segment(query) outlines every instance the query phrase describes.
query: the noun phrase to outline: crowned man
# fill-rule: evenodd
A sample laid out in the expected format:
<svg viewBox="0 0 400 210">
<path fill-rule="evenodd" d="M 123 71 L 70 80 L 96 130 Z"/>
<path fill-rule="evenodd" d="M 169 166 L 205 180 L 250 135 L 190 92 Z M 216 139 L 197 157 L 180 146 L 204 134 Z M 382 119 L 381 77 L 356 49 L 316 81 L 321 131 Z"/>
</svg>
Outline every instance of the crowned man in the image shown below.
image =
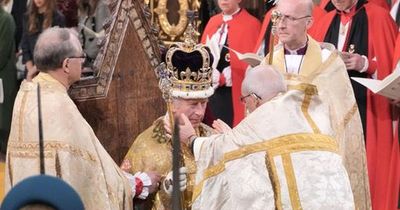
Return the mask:
<svg viewBox="0 0 400 210">
<path fill-rule="evenodd" d="M 318 90 L 319 96 L 324 103 L 330 104 L 330 118 L 335 138 L 339 145 L 339 151 L 343 158 L 345 166 L 349 174 L 356 205 L 361 209 L 369 209 L 370 203 L 369 188 L 366 164 L 366 156 L 362 128 L 356 102 L 348 76 L 345 64 L 332 45 L 327 43 L 319 43 L 310 36 L 307 35 L 307 30 L 312 26 L 313 20 L 312 16 L 313 0 L 279 0 L 275 9 L 278 14 L 276 33 L 281 44 L 274 48 L 272 65 L 278 68 L 285 75 L 289 90 L 300 83 L 309 83 L 315 85 Z M 306 99 L 304 103 L 310 103 Z M 272 54 L 270 53 L 267 58 Z"/>
<path fill-rule="evenodd" d="M 211 82 L 212 71 L 210 67 L 213 60 L 207 48 L 201 44 L 196 45 L 193 38 L 194 34 L 192 28 L 188 26 L 185 36 L 185 42 L 176 44 L 171 46 L 165 55 L 167 80 L 170 84 L 171 108 L 173 118 L 178 119 L 184 114 L 194 126 L 197 135 L 202 136 L 208 136 L 212 133 L 212 129 L 204 124 L 202 122 L 209 97 L 214 93 Z M 161 174 L 163 178 L 171 176 L 167 174 L 172 168 L 172 156 L 171 135 L 170 131 L 164 128 L 164 124 L 168 124 L 171 117 L 167 114 L 154 121 L 154 123 L 137 137 L 125 157 L 125 161 L 129 162 L 132 167 L 129 172 L 133 173 L 146 169 L 151 171 L 155 171 Z M 160 190 L 151 195 L 145 202 L 138 205 L 138 209 L 171 209 L 171 199 L 170 197 L 172 189 L 167 182 L 163 182 Z M 187 169 L 188 175 L 187 190 L 183 193 L 185 198 L 184 205 L 186 209 L 190 209 L 193 185 L 196 168 L 192 154 L 188 148 L 182 146 L 182 155 L 184 160 L 184 164 Z M 164 92 L 169 90 L 161 90 Z"/>
</svg>

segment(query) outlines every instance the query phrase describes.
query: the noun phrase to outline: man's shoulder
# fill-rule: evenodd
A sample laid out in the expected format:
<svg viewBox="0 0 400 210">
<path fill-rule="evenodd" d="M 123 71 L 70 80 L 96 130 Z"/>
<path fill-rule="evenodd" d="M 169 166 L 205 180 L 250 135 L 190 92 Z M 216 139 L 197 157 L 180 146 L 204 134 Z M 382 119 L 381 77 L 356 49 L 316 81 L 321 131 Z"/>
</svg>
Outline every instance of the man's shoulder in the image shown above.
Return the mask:
<svg viewBox="0 0 400 210">
<path fill-rule="evenodd" d="M 390 16 L 390 15 L 389 11 L 383 8 L 382 7 L 370 2 L 364 5 L 365 10 L 366 8 L 366 13 L 368 14 L 375 15 L 379 15 Z M 379 17 L 378 19 L 380 19 Z"/>
<path fill-rule="evenodd" d="M 246 9 L 241 9 L 244 11 L 240 12 L 243 14 L 238 17 L 241 17 L 243 20 L 248 21 L 245 26 L 248 24 L 252 24 L 250 25 L 257 24 L 261 24 L 259 20 L 248 12 Z"/>
<path fill-rule="evenodd" d="M 220 25 L 218 24 L 222 23 L 222 13 L 217 13 L 219 14 L 216 14 L 210 18 L 207 24 L 208 25 L 212 25 L 216 24 Z"/>
</svg>

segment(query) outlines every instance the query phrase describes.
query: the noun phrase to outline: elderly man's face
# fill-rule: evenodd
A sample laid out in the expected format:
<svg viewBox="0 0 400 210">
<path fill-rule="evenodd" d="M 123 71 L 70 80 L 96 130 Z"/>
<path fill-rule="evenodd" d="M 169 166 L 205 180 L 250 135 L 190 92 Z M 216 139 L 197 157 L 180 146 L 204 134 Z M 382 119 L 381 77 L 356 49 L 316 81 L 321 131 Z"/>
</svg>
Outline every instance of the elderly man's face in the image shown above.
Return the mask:
<svg viewBox="0 0 400 210">
<path fill-rule="evenodd" d="M 280 41 L 284 44 L 290 47 L 291 46 L 301 42 L 301 40 L 304 40 L 307 35 L 307 30 L 310 26 L 310 21 L 311 15 L 307 9 L 305 4 L 301 4 L 296 1 L 281 0 L 278 4 L 276 9 L 282 16 L 278 19 L 277 26 L 277 33 Z"/>
<path fill-rule="evenodd" d="M 353 6 L 356 0 L 331 0 L 332 4 L 336 7 L 335 8 L 339 10 L 339 11 L 343 11 L 351 8 L 351 6 Z"/>
<path fill-rule="evenodd" d="M 208 100 L 209 99 L 174 99 L 173 103 L 174 117 L 179 119 L 179 118 L 182 113 L 186 115 L 189 119 L 194 128 L 195 128 L 199 127 L 204 117 L 206 107 Z"/>
<path fill-rule="evenodd" d="M 253 93 L 249 93 L 247 94 L 243 94 L 240 99 L 243 104 L 244 104 L 247 111 L 249 113 L 253 112 L 258 106 L 259 102 L 261 99 L 257 94 Z"/>
</svg>

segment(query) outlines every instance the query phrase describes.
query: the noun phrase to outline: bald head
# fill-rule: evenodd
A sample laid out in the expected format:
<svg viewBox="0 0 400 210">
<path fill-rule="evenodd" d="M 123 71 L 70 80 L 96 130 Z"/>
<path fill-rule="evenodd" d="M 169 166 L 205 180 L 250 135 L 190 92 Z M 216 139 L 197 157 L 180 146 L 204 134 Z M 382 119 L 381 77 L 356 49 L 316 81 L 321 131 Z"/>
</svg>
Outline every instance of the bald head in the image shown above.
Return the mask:
<svg viewBox="0 0 400 210">
<path fill-rule="evenodd" d="M 276 5 L 278 6 L 281 5 L 281 7 L 285 7 L 288 5 L 290 5 L 296 7 L 296 10 L 302 14 L 306 14 L 311 16 L 313 10 L 314 4 L 313 0 L 278 0 Z"/>
<path fill-rule="evenodd" d="M 279 93 L 286 92 L 286 84 L 282 74 L 272 66 L 268 65 L 261 65 L 249 70 L 248 70 L 244 79 L 242 83 L 242 95 L 244 96 L 253 93 L 260 97 L 263 102 L 267 102 L 268 101 Z"/>
<path fill-rule="evenodd" d="M 78 37 L 76 32 L 71 29 L 54 27 L 45 30 L 39 37 L 36 43 L 34 51 L 34 62 L 38 70 L 45 72 L 58 69 L 62 67 L 62 64 L 65 58 L 75 55 L 82 52 Z"/>
</svg>

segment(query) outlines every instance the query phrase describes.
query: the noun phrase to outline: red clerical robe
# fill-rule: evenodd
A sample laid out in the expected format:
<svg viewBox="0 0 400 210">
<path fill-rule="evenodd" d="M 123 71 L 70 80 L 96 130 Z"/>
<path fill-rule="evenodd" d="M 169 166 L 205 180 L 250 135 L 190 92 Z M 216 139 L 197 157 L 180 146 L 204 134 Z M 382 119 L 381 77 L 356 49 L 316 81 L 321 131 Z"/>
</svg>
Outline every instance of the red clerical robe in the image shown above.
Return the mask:
<svg viewBox="0 0 400 210">
<path fill-rule="evenodd" d="M 400 60 L 400 35 L 398 35 L 396 41 L 393 57 L 393 68 L 395 68 L 397 64 Z"/>
<path fill-rule="evenodd" d="M 227 22 L 228 26 L 228 43 L 229 47 L 241 53 L 252 52 L 258 35 L 260 30 L 261 24 L 257 19 L 249 14 L 245 9 L 243 9 L 236 15 L 234 15 L 233 19 Z M 248 64 L 242 61 L 240 61 L 234 53 L 230 51 L 230 60 L 232 83 L 232 99 L 234 115 L 233 120 L 233 126 L 237 125 L 244 117 L 245 112 L 244 105 L 240 102 L 241 90 L 241 86 Z M 221 13 L 214 16 L 209 20 L 202 36 L 201 41 L 204 45 L 207 37 L 212 37 L 223 23 L 223 15 Z"/>
<path fill-rule="evenodd" d="M 393 161 L 399 160 L 398 148 L 392 148 L 395 146 L 394 141 L 398 141 L 394 137 L 394 133 L 391 114 L 392 110 L 388 100 L 384 96 L 374 95 L 368 90 L 365 97 L 366 99 L 366 123 L 365 121 L 367 159 L 372 203 L 373 209 L 397 209 L 398 189 L 399 176 L 395 174 L 399 171 Z M 363 51 L 367 57 L 369 62 L 369 67 L 366 73 L 367 77 L 371 77 L 376 68 L 376 78 L 382 80 L 392 72 L 392 64 L 393 54 L 397 32 L 397 28 L 395 23 L 386 10 L 374 4 L 359 0 L 357 4 L 356 13 L 352 18 L 351 25 L 345 42 L 344 51 L 348 50 L 350 44 L 356 44 L 356 53 L 363 54 L 363 52 L 357 52 L 357 50 Z M 339 27 L 340 19 L 336 10 L 333 10 L 322 17 L 315 27 L 319 30 L 313 30 L 311 34 L 317 41 L 335 42 L 339 34 Z M 354 74 L 355 71 L 349 71 L 349 74 Z M 397 154 L 392 153 L 397 150 Z"/>
<path fill-rule="evenodd" d="M 369 0 L 369 2 L 373 3 L 389 11 L 390 9 L 389 5 L 387 1 L 388 0 Z"/>
<path fill-rule="evenodd" d="M 400 150 L 399 146 L 400 138 L 399 140 L 400 118 L 400 109 L 398 106 L 396 111 L 395 111 L 397 115 L 395 119 L 397 118 L 397 128 L 395 134 L 395 138 L 393 142 L 392 141 L 391 163 L 391 171 L 394 173 L 391 173 L 389 179 L 395 182 L 391 183 L 397 191 L 392 192 L 394 193 L 392 199 L 395 199 L 391 202 L 396 202 L 396 197 L 397 198 L 399 198 L 400 188 Z M 393 69 L 395 68 L 397 64 L 400 60 L 400 37 L 398 34 L 397 38 L 394 52 L 393 63 Z M 400 69 L 397 69 L 397 71 L 400 71 Z"/>
</svg>

